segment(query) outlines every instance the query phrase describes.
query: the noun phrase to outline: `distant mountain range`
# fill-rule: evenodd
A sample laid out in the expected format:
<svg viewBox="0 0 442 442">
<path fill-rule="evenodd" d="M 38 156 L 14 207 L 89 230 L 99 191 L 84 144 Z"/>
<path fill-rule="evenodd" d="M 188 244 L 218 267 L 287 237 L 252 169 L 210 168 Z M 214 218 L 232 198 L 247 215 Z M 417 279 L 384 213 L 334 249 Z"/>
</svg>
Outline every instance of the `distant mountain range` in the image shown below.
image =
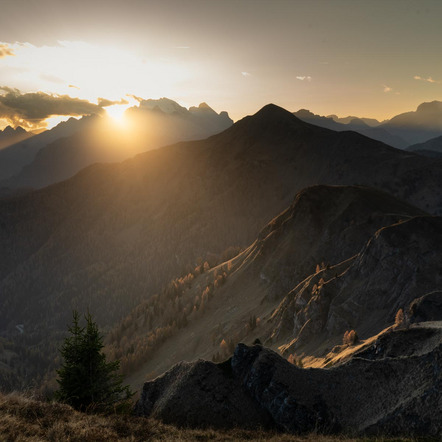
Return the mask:
<svg viewBox="0 0 442 442">
<path fill-rule="evenodd" d="M 343 124 L 348 124 L 352 122 L 354 120 L 360 120 L 367 125 L 371 127 L 375 127 L 380 125 L 382 122 L 378 121 L 377 119 L 360 117 L 355 116 L 339 117 L 335 114 L 331 114 L 326 117 L 332 119 L 336 122 Z"/>
<path fill-rule="evenodd" d="M 20 173 L 21 169 L 32 162 L 36 154 L 43 148 L 57 140 L 68 137 L 92 125 L 98 117 L 84 117 L 79 120 L 72 118 L 65 122 L 62 122 L 52 129 L 33 136 L 19 142 L 9 145 L 0 151 L 0 180 L 4 180 Z"/>
<path fill-rule="evenodd" d="M 407 148 L 407 150 L 421 154 L 429 157 L 438 158 L 442 158 L 442 136 L 438 136 L 429 140 L 425 142 L 412 145 Z"/>
<path fill-rule="evenodd" d="M 162 98 L 158 100 L 140 100 L 139 105 L 131 108 L 126 112 L 127 127 L 123 129 L 110 120 L 96 116 L 83 118 L 79 120 L 72 118 L 52 129 L 35 136 L 19 129 L 15 131 L 10 128 L 0 134 L 0 146 L 3 135 L 7 146 L 0 151 L 0 193 L 4 195 L 31 188 L 39 188 L 69 178 L 85 167 L 96 162 L 118 162 L 148 150 L 176 142 L 203 138 L 218 133 L 227 128 L 233 123 L 225 111 L 218 114 L 205 103 L 187 109 L 170 99 Z M 339 118 L 334 115 L 323 117 L 304 109 L 298 111 L 293 114 L 305 122 L 336 131 L 354 131 L 397 148 L 404 149 L 416 140 L 425 141 L 434 136 L 442 134 L 442 107 L 440 102 L 422 103 L 415 112 L 408 112 L 382 122 L 372 119 L 352 117 Z M 438 153 L 419 149 L 421 154 L 434 157 L 440 157 Z"/>
<path fill-rule="evenodd" d="M 118 127 L 113 120 L 96 116 L 84 117 L 79 120 L 72 119 L 21 143 L 12 145 L 0 152 L 0 187 L 13 189 L 22 188 L 39 188 L 69 178 L 85 167 L 96 162 L 117 162 L 131 157 L 138 153 L 178 141 L 205 138 L 229 127 L 233 122 L 225 111 L 218 114 L 204 102 L 198 107 L 192 107 L 188 110 L 169 99 L 164 98 L 157 100 L 143 100 L 138 106 L 130 108 L 127 112 L 127 128 Z"/>
<path fill-rule="evenodd" d="M 381 122 L 371 119 L 353 117 L 339 118 L 335 115 L 331 115 L 327 117 L 316 115 L 307 110 L 303 109 L 293 113 L 299 118 L 312 124 L 338 131 L 351 130 L 400 149 L 404 149 L 413 144 L 424 142 L 434 137 L 442 135 L 442 102 L 436 101 L 420 104 L 416 111 L 408 112 L 398 115 L 389 120 Z"/>
<path fill-rule="evenodd" d="M 305 205 L 296 216 L 304 219 L 298 238 L 306 238 L 305 246 L 307 254 L 292 253 L 306 261 L 299 261 L 299 274 L 274 260 L 275 267 L 249 277 L 251 284 L 265 283 L 279 273 L 288 274 L 268 295 L 281 300 L 287 287 L 293 288 L 297 277 L 308 276 L 314 262 L 324 258 L 334 266 L 347 256 L 346 248 L 355 255 L 379 226 L 424 213 L 440 214 L 442 209 L 442 162 L 390 147 L 354 132 L 337 132 L 305 123 L 286 110 L 269 104 L 252 116 L 247 117 L 220 133 L 204 140 L 184 142 L 143 153 L 121 163 L 92 165 L 66 181 L 23 195 L 0 200 L 0 247 L 4 252 L 0 258 L 0 314 L 1 334 L 19 347 L 27 338 L 33 345 L 34 369 L 42 373 L 53 364 L 59 337 L 74 308 L 83 311 L 89 310 L 103 327 L 112 327 L 136 306 L 148 301 L 175 277 L 187 274 L 196 264 L 233 246 L 248 247 L 272 218 L 290 206 L 295 195 L 305 187 L 319 184 L 336 185 L 359 185 L 375 187 L 392 195 L 367 192 L 360 203 L 352 200 L 336 212 L 333 205 L 336 198 L 317 192 L 307 194 L 318 204 Z M 328 255 L 317 236 L 320 232 L 331 249 L 336 245 L 336 251 Z M 161 325 L 157 340 L 173 327 L 172 320 Z M 168 303 L 155 306 L 156 316 L 162 311 L 174 311 Z M 357 228 L 361 222 L 368 227 L 366 233 L 359 238 Z M 241 291 L 232 292 L 229 301 L 234 305 Z M 253 314 L 253 306 L 245 304 L 243 314 Z M 331 207 L 324 210 L 321 201 L 330 201 Z M 315 240 L 318 251 L 314 253 L 310 240 Z M 279 235 L 270 231 L 265 236 L 271 238 Z M 18 332 L 17 325 L 22 325 L 23 335 Z M 385 208 L 379 216 L 378 204 Z M 330 235 L 334 228 L 338 239 Z M 376 224 L 378 215 L 383 223 Z"/>
<path fill-rule="evenodd" d="M 32 136 L 34 134 L 26 132 L 26 130 L 19 126 L 15 129 L 10 126 L 5 127 L 7 128 L 0 130 L 0 150 L 12 144 L 16 143 Z"/>
</svg>

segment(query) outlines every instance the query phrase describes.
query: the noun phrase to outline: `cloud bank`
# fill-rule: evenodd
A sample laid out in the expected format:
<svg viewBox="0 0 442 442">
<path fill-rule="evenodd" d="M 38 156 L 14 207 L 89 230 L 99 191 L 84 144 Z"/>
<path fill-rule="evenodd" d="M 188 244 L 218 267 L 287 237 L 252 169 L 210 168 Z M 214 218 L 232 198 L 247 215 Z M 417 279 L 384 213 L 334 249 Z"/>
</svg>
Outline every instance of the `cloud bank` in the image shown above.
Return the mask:
<svg viewBox="0 0 442 442">
<path fill-rule="evenodd" d="M 104 99 L 100 99 L 98 105 L 83 99 L 73 98 L 67 95 L 53 95 L 42 92 L 30 93 L 21 93 L 20 90 L 2 86 L 0 89 L 0 117 L 6 120 L 14 126 L 20 125 L 30 129 L 45 127 L 44 120 L 52 116 L 78 116 L 103 113 L 103 107 L 117 103 Z"/>
</svg>

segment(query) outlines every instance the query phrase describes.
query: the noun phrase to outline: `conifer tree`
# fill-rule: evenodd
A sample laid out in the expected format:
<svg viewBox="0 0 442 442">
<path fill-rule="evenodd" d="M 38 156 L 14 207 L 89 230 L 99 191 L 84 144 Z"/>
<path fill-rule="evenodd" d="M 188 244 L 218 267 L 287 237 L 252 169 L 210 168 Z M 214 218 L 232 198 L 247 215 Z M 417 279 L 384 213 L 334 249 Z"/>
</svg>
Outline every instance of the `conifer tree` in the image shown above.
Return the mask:
<svg viewBox="0 0 442 442">
<path fill-rule="evenodd" d="M 60 352 L 64 361 L 62 366 L 57 372 L 59 377 L 58 381 L 59 389 L 56 393 L 56 399 L 71 404 L 74 408 L 85 411 L 90 409 L 101 410 L 108 410 L 119 405 L 127 404 L 129 400 L 133 395 L 128 386 L 123 386 L 123 377 L 118 373 L 120 361 L 106 362 L 106 356 L 102 353 L 103 345 L 103 338 L 89 313 L 85 316 L 86 322 L 85 328 L 80 326 L 78 312 L 73 311 L 73 324 L 68 328 L 70 335 L 65 340 Z"/>
</svg>

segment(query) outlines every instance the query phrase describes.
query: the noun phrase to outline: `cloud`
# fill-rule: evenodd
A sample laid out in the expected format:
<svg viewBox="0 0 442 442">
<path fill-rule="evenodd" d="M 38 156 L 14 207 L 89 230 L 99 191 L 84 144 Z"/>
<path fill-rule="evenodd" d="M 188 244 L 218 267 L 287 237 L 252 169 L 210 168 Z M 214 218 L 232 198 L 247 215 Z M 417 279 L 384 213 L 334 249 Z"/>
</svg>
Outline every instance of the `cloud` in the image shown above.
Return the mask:
<svg viewBox="0 0 442 442">
<path fill-rule="evenodd" d="M 67 95 L 53 95 L 42 92 L 30 93 L 21 93 L 20 90 L 2 86 L 0 89 L 0 117 L 5 119 L 14 126 L 21 125 L 28 128 L 36 128 L 45 127 L 45 119 L 52 116 L 78 116 L 103 113 L 102 105 L 97 105 L 86 100 L 71 97 Z"/>
<path fill-rule="evenodd" d="M 442 83 L 439 81 L 434 80 L 431 76 L 427 78 L 426 78 L 419 76 L 418 77 L 417 75 L 412 78 L 419 81 L 423 81 L 431 83 Z"/>
<path fill-rule="evenodd" d="M 15 56 L 14 52 L 13 51 L 8 45 L 9 44 L 0 43 L 0 59 L 9 56 Z"/>
<path fill-rule="evenodd" d="M 386 85 L 382 85 L 383 87 L 383 92 L 385 93 L 389 93 L 393 91 L 394 90 L 390 87 Z"/>
<path fill-rule="evenodd" d="M 103 107 L 105 107 L 115 105 L 126 105 L 130 103 L 127 100 L 123 99 L 121 99 L 117 101 L 112 101 L 105 98 L 100 98 L 102 97 L 98 98 L 98 106 Z"/>
<path fill-rule="evenodd" d="M 140 103 L 145 100 L 143 99 L 145 98 L 142 98 L 132 94 L 127 94 L 126 96 L 130 97 L 131 98 L 132 98 Z"/>
<path fill-rule="evenodd" d="M 81 89 L 77 86 L 70 84 L 67 86 L 70 88 L 74 88 L 79 90 Z"/>
<path fill-rule="evenodd" d="M 310 76 L 296 76 L 296 79 L 301 81 L 308 80 L 306 81 L 311 81 L 312 79 L 312 77 Z"/>
<path fill-rule="evenodd" d="M 243 75 L 241 76 L 248 77 L 252 75 L 248 72 L 244 71 L 240 73 Z"/>
</svg>

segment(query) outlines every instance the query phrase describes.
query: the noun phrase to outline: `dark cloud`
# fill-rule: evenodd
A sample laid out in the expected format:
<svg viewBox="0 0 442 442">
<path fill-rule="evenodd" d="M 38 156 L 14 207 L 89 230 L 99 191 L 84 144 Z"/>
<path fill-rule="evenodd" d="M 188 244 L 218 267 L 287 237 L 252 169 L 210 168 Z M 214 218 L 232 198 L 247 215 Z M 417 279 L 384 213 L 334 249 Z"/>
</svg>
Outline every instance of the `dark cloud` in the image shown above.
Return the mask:
<svg viewBox="0 0 442 442">
<path fill-rule="evenodd" d="M 0 58 L 3 58 L 7 56 L 13 56 L 15 55 L 12 49 L 6 44 L 0 44 Z"/>
<path fill-rule="evenodd" d="M 41 92 L 22 94 L 18 89 L 14 89 L 7 87 L 0 87 L 0 118 L 7 119 L 13 126 L 22 125 L 28 128 L 45 127 L 44 120 L 50 116 L 63 115 L 79 116 L 93 114 L 100 114 L 104 111 L 101 106 L 89 102 L 89 101 L 71 97 L 67 95 L 52 95 Z"/>
<path fill-rule="evenodd" d="M 98 98 L 98 106 L 103 107 L 105 107 L 113 105 L 124 105 L 128 104 L 128 101 L 124 99 L 120 99 L 119 101 L 113 101 L 103 98 Z"/>
</svg>

